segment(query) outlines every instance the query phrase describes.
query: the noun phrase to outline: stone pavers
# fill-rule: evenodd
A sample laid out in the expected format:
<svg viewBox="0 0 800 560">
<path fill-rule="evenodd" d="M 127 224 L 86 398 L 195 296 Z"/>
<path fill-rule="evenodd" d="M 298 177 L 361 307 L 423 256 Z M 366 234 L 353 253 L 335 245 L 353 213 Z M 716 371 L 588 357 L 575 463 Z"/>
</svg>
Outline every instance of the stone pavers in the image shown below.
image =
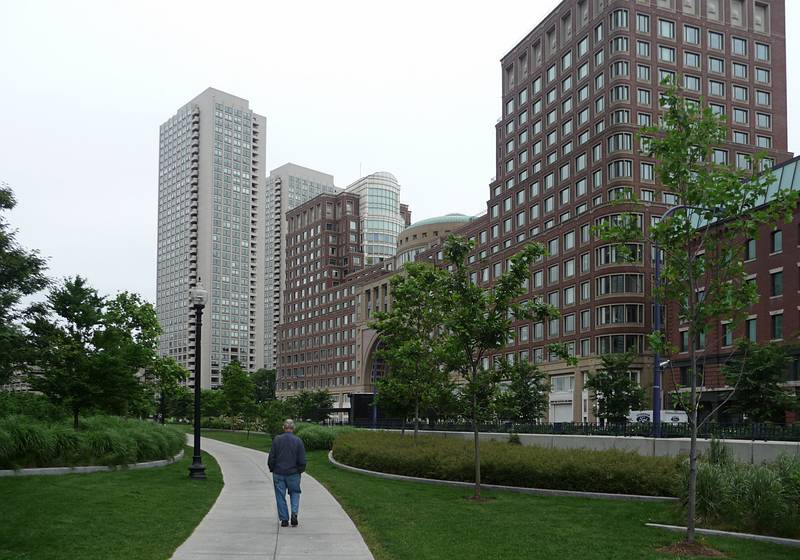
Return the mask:
<svg viewBox="0 0 800 560">
<path fill-rule="evenodd" d="M 328 559 L 373 560 L 373 557 L 352 521 L 328 491 L 312 477 L 304 474 L 302 478 L 302 492 L 298 527 L 280 528 L 277 516 L 271 476 L 267 468 L 265 453 L 209 439 L 202 438 L 202 448 L 216 459 L 223 472 L 224 486 L 215 504 L 188 539 L 174 553 L 171 560 L 252 560 L 256 559 L 283 560 L 305 560 Z"/>
</svg>

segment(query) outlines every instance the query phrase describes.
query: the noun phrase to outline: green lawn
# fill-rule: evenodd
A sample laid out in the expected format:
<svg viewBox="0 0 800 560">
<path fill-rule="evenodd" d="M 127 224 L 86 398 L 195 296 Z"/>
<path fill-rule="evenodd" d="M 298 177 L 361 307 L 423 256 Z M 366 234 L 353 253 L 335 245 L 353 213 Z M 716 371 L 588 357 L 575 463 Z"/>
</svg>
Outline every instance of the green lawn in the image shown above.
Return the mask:
<svg viewBox="0 0 800 560">
<path fill-rule="evenodd" d="M 188 478 L 188 467 L 191 462 L 191 450 L 187 448 L 183 460 L 167 467 L 142 470 L 56 476 L 39 476 L 0 478 L 0 560 L 165 560 L 188 537 L 213 504 L 223 485 L 220 469 L 212 457 L 204 453 L 203 460 L 208 477 L 207 481 L 193 481 Z"/>
<path fill-rule="evenodd" d="M 586 560 L 618 560 L 667 559 L 672 557 L 655 551 L 659 547 L 677 542 L 680 536 L 643 526 L 648 521 L 673 522 L 677 515 L 675 505 L 571 498 L 540 497 L 507 492 L 485 492 L 492 499 L 480 505 L 465 499 L 471 492 L 460 489 L 379 479 L 340 470 L 329 464 L 325 452 L 309 452 L 309 472 L 332 492 L 355 521 L 377 560 L 476 559 L 481 560 L 523 558 L 553 560 L 563 558 Z M 797 549 L 730 539 L 709 538 L 707 543 L 738 559 L 786 560 L 799 558 Z M 260 441 L 246 440 L 243 434 L 203 432 L 205 436 L 264 450 L 267 444 L 266 435 Z"/>
</svg>

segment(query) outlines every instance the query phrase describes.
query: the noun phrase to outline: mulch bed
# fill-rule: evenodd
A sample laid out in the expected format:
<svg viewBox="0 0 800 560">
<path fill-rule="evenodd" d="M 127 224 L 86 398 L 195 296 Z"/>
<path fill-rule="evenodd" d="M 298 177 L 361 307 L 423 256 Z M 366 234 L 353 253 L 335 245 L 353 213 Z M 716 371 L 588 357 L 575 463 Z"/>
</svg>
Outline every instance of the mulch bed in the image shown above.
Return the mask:
<svg viewBox="0 0 800 560">
<path fill-rule="evenodd" d="M 679 543 L 663 547 L 656 549 L 660 552 L 680 556 L 695 556 L 715 558 L 723 558 L 728 557 L 723 553 L 715 549 L 709 547 L 696 542 L 694 543 L 681 542 Z"/>
</svg>

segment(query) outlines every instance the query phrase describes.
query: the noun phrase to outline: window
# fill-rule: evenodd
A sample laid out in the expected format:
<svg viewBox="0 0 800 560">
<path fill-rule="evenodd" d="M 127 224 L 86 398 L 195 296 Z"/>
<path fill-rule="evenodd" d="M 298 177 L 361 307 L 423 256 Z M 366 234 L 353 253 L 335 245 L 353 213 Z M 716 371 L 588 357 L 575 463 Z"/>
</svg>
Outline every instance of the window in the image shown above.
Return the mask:
<svg viewBox="0 0 800 560">
<path fill-rule="evenodd" d="M 771 104 L 771 95 L 769 92 L 757 90 L 756 93 L 756 104 L 759 105 L 769 107 Z"/>
<path fill-rule="evenodd" d="M 700 78 L 695 76 L 685 75 L 684 78 L 684 85 L 685 89 L 698 92 L 701 90 Z"/>
<path fill-rule="evenodd" d="M 748 134 L 744 132 L 738 131 L 733 131 L 733 142 L 740 144 L 746 144 L 745 145 L 749 143 L 748 138 Z"/>
<path fill-rule="evenodd" d="M 747 42 L 745 39 L 734 37 L 732 37 L 732 53 L 741 56 L 747 56 Z"/>
<path fill-rule="evenodd" d="M 771 129 L 771 116 L 768 114 L 760 113 L 756 113 L 757 117 L 756 122 L 757 127 L 767 129 Z"/>
<path fill-rule="evenodd" d="M 747 124 L 749 119 L 748 118 L 748 111 L 744 109 L 738 108 L 735 107 L 733 111 L 733 122 L 740 124 Z"/>
<path fill-rule="evenodd" d="M 651 124 L 651 115 L 648 113 L 643 113 L 639 112 L 637 116 L 637 124 L 640 126 L 650 126 Z"/>
<path fill-rule="evenodd" d="M 782 271 L 777 271 L 770 274 L 770 291 L 771 297 L 775 297 L 783 295 Z"/>
<path fill-rule="evenodd" d="M 588 36 L 587 36 L 580 40 L 577 46 L 577 53 L 578 59 L 588 53 L 588 49 L 589 43 Z"/>
<path fill-rule="evenodd" d="M 637 65 L 637 80 L 645 82 L 650 82 L 651 78 L 651 70 L 649 66 L 639 64 L 641 65 Z"/>
<path fill-rule="evenodd" d="M 639 33 L 649 34 L 650 30 L 650 17 L 645 14 L 637 14 L 636 19 L 636 29 Z"/>
<path fill-rule="evenodd" d="M 557 237 L 552 239 L 548 243 L 548 255 L 551 256 L 557 255 L 559 251 L 559 238 Z"/>
<path fill-rule="evenodd" d="M 693 26 L 687 25 L 683 25 L 683 35 L 684 43 L 696 45 L 700 45 L 700 32 L 699 28 Z"/>
<path fill-rule="evenodd" d="M 564 289 L 564 305 L 566 306 L 575 304 L 575 286 L 571 286 Z"/>
<path fill-rule="evenodd" d="M 734 85 L 732 86 L 733 92 L 733 98 L 738 101 L 747 102 L 748 100 L 748 88 L 742 86 Z"/>
<path fill-rule="evenodd" d="M 554 284 L 558 283 L 559 279 L 559 265 L 555 264 L 548 267 L 548 284 Z"/>
<path fill-rule="evenodd" d="M 714 57 L 709 57 L 708 60 L 709 71 L 714 73 L 721 74 L 725 74 L 724 64 L 724 60 Z"/>
<path fill-rule="evenodd" d="M 772 232 L 770 236 L 771 242 L 771 253 L 777 253 L 782 251 L 782 230 L 777 230 Z"/>
<path fill-rule="evenodd" d="M 770 70 L 761 68 L 756 68 L 755 80 L 760 83 L 769 84 L 771 80 L 770 75 Z"/>
<path fill-rule="evenodd" d="M 572 258 L 564 261 L 564 268 L 563 270 L 564 278 L 570 278 L 574 277 L 575 273 L 575 260 L 576 259 Z"/>
<path fill-rule="evenodd" d="M 658 50 L 658 55 L 660 60 L 663 61 L 673 63 L 675 62 L 675 48 L 659 45 Z"/>
<path fill-rule="evenodd" d="M 772 141 L 771 137 L 758 135 L 756 137 L 756 144 L 759 148 L 763 148 L 768 149 L 772 148 Z"/>
<path fill-rule="evenodd" d="M 623 9 L 613 11 L 610 17 L 610 23 L 611 29 L 624 28 L 628 28 L 628 11 Z"/>
<path fill-rule="evenodd" d="M 533 284 L 534 288 L 540 288 L 543 286 L 543 282 L 544 274 L 542 270 L 538 270 L 533 273 Z"/>
<path fill-rule="evenodd" d="M 575 231 L 573 230 L 564 234 L 564 250 L 567 251 L 573 249 L 575 245 Z"/>
<path fill-rule="evenodd" d="M 783 339 L 783 314 L 781 313 L 771 314 L 771 340 L 778 340 Z"/>
<path fill-rule="evenodd" d="M 716 50 L 724 50 L 724 34 L 712 31 L 709 31 L 708 36 L 708 48 Z"/>
<path fill-rule="evenodd" d="M 748 68 L 746 64 L 735 62 L 732 63 L 733 76 L 740 79 L 747 79 L 748 72 Z M 758 68 L 757 70 L 757 80 L 758 78 Z"/>
<path fill-rule="evenodd" d="M 618 178 L 632 178 L 632 162 L 629 160 L 621 160 L 619 161 L 614 161 L 608 165 L 608 177 L 610 181 Z"/>
<path fill-rule="evenodd" d="M 698 68 L 700 67 L 700 62 L 701 58 L 699 54 L 687 51 L 684 51 L 684 65 L 689 67 Z"/>
<path fill-rule="evenodd" d="M 646 41 L 637 41 L 637 56 L 644 58 L 650 58 L 650 43 Z"/>
<path fill-rule="evenodd" d="M 733 342 L 733 326 L 731 322 L 727 322 L 722 324 L 722 346 L 727 347 L 732 346 Z"/>
<path fill-rule="evenodd" d="M 757 338 L 757 327 L 756 318 L 750 318 L 745 321 L 745 336 L 752 342 L 756 342 Z"/>
<path fill-rule="evenodd" d="M 654 168 L 654 164 L 642 162 L 640 165 L 640 180 L 646 182 L 654 182 L 655 178 Z"/>
<path fill-rule="evenodd" d="M 658 22 L 658 32 L 659 36 L 664 38 L 675 39 L 675 23 L 671 21 L 659 19 Z"/>
<path fill-rule="evenodd" d="M 638 88 L 637 91 L 637 101 L 639 105 L 646 106 L 650 106 L 651 102 L 651 93 L 649 89 Z"/>
<path fill-rule="evenodd" d="M 709 80 L 709 94 L 719 97 L 725 97 L 725 83 L 713 80 Z"/>
<path fill-rule="evenodd" d="M 755 43 L 755 58 L 760 61 L 769 62 L 770 58 L 770 46 L 767 44 L 759 43 Z"/>
<path fill-rule="evenodd" d="M 629 42 L 627 36 L 619 36 L 612 39 L 611 44 L 611 53 L 628 52 L 628 46 Z"/>
</svg>

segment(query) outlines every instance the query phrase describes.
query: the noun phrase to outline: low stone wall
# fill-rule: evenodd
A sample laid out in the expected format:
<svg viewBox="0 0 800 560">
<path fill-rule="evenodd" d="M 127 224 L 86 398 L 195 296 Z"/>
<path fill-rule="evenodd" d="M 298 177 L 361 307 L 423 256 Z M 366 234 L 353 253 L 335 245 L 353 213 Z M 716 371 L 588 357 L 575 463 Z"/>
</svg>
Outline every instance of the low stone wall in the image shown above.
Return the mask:
<svg viewBox="0 0 800 560">
<path fill-rule="evenodd" d="M 0 477 L 21 476 L 46 475 L 85 474 L 87 473 L 104 472 L 119 470 L 131 470 L 155 468 L 166 466 L 174 463 L 182 459 L 184 455 L 184 449 L 172 458 L 125 465 L 105 466 L 85 466 L 63 467 L 27 468 L 12 470 L 0 470 Z"/>
<path fill-rule="evenodd" d="M 618 449 L 635 452 L 644 456 L 675 456 L 689 453 L 690 438 L 660 438 L 613 436 L 537 434 L 519 434 L 520 441 L 523 445 L 549 448 L 570 449 L 580 448 L 594 450 Z M 780 454 L 786 454 L 800 458 L 800 442 L 759 441 L 743 440 L 723 440 L 724 444 L 731 449 L 738 462 L 757 464 L 774 461 Z M 465 439 L 473 439 L 473 432 L 437 431 L 419 430 L 423 434 L 442 437 L 455 437 Z M 510 435 L 504 433 L 480 433 L 481 440 L 507 442 Z M 697 443 L 699 452 L 707 451 L 710 445 L 710 439 L 698 439 Z"/>
</svg>

